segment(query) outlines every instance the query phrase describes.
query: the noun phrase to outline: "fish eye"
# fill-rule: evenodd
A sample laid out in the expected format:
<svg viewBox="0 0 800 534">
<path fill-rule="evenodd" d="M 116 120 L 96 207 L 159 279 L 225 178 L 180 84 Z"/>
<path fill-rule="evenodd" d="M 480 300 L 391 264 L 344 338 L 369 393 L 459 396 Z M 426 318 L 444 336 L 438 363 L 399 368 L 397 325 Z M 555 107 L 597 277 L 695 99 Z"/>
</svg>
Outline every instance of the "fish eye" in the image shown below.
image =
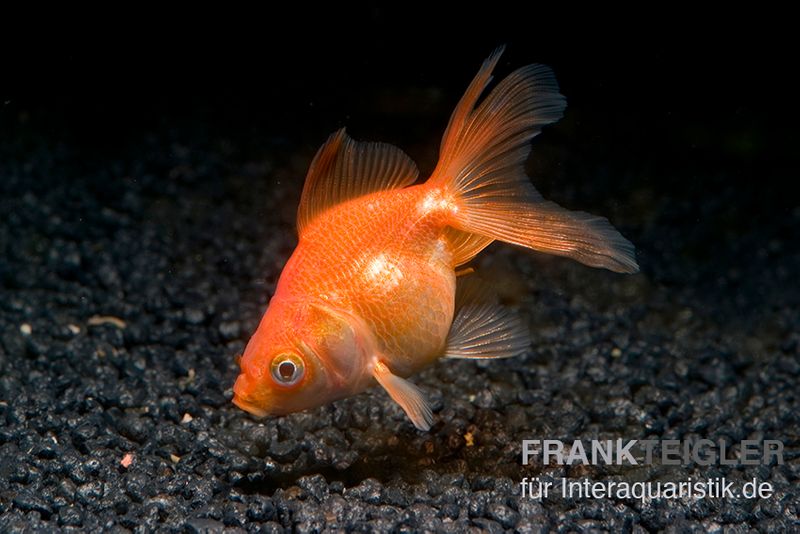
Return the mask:
<svg viewBox="0 0 800 534">
<path fill-rule="evenodd" d="M 271 366 L 271 373 L 274 380 L 278 383 L 285 386 L 291 386 L 296 384 L 301 380 L 304 375 L 305 366 L 303 360 L 297 355 L 290 353 L 280 354 L 273 359 Z"/>
</svg>

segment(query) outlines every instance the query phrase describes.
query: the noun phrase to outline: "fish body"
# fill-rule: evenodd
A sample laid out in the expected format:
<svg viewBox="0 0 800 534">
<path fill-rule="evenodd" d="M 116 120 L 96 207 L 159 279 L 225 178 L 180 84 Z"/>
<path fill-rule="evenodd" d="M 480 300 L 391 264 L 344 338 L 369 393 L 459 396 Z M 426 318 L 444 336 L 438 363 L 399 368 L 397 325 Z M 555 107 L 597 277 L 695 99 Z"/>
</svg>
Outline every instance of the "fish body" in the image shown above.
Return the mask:
<svg viewBox="0 0 800 534">
<path fill-rule="evenodd" d="M 453 317 L 456 282 L 453 255 L 446 240 L 441 237 L 442 215 L 433 210 L 421 212 L 427 193 L 425 186 L 413 186 L 399 191 L 381 191 L 342 204 L 323 214 L 306 229 L 294 253 L 285 266 L 269 308 L 245 354 L 261 354 L 282 346 L 288 351 L 296 350 L 297 344 L 314 358 L 320 354 L 320 368 L 308 372 L 325 373 L 328 379 L 316 394 L 330 401 L 357 393 L 374 384 L 369 360 L 376 354 L 382 354 L 396 375 L 407 377 L 431 363 L 441 355 Z M 270 413 L 286 413 L 294 411 L 292 403 L 273 397 L 270 402 Z"/>
<path fill-rule="evenodd" d="M 541 198 L 527 179 L 522 167 L 530 149 L 529 142 L 542 126 L 560 118 L 565 105 L 549 68 L 539 65 L 523 67 L 505 79 L 478 105 L 502 49 L 486 60 L 453 114 L 442 143 L 439 163 L 429 179 L 417 185 L 418 168 L 402 151 L 388 144 L 355 142 L 342 130 L 333 134 L 318 152 L 308 172 L 298 214 L 299 242 L 282 273 L 268 308 L 240 361 L 241 371 L 234 387 L 234 403 L 255 415 L 281 415 L 321 405 L 380 384 L 421 430 L 429 429 L 433 418 L 422 392 L 406 379 L 441 357 L 468 358 L 508 357 L 523 353 L 529 346 L 528 330 L 521 320 L 475 284 L 457 284 L 456 270 L 496 239 L 622 272 L 636 272 L 633 248 L 605 219 L 564 209 Z"/>
</svg>

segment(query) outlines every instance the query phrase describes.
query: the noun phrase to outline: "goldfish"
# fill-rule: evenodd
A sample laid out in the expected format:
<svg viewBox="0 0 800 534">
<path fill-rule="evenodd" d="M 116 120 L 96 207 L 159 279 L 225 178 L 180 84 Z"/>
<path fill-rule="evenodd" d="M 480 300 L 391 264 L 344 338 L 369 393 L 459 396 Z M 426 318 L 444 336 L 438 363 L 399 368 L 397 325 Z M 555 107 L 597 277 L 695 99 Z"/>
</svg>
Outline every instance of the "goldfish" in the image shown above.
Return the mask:
<svg viewBox="0 0 800 534">
<path fill-rule="evenodd" d="M 421 431 L 429 430 L 435 418 L 422 390 L 408 378 L 441 358 L 503 358 L 521 355 L 531 348 L 528 324 L 484 290 L 462 281 L 463 267 L 494 240 L 573 259 L 587 265 L 622 273 L 638 272 L 633 245 L 604 218 L 566 209 L 541 197 L 523 170 L 533 139 L 543 127 L 562 118 L 566 105 L 551 68 L 537 63 L 516 69 L 485 94 L 502 53 L 502 46 L 485 60 L 453 112 L 441 142 L 438 163 L 428 179 L 418 184 L 418 167 L 402 150 L 386 143 L 354 141 L 342 128 L 330 136 L 310 163 L 297 212 L 298 243 L 281 274 L 266 311 L 239 361 L 240 373 L 235 381 L 233 403 L 255 416 L 283 415 L 324 405 L 380 385 Z"/>
</svg>

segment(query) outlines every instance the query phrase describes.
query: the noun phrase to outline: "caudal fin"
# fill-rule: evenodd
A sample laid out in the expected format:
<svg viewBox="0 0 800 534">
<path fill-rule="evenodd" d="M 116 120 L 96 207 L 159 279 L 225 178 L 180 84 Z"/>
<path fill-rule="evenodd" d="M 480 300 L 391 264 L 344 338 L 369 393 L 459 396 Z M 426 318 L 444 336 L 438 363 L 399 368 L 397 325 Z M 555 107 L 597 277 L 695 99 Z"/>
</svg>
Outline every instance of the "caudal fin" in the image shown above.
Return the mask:
<svg viewBox="0 0 800 534">
<path fill-rule="evenodd" d="M 454 111 L 442 141 L 439 162 L 428 183 L 453 199 L 457 209 L 453 212 L 451 241 L 458 244 L 457 263 L 463 263 L 495 239 L 549 253 L 569 257 L 588 265 L 626 273 L 638 272 L 633 246 L 604 218 L 581 212 L 570 211 L 543 199 L 530 182 L 524 171 L 524 164 L 530 152 L 530 140 L 540 132 L 542 127 L 562 118 L 566 104 L 550 67 L 534 64 L 520 68 L 501 81 L 479 105 L 478 100 L 492 79 L 492 72 L 504 49 L 499 47 L 484 63 Z"/>
</svg>

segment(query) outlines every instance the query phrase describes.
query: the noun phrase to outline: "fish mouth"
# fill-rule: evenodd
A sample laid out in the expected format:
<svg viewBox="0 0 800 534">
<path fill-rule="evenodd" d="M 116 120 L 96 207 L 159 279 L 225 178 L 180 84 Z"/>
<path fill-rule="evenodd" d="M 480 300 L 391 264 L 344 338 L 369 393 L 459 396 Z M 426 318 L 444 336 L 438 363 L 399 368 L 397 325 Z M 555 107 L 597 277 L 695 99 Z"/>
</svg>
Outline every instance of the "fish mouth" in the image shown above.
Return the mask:
<svg viewBox="0 0 800 534">
<path fill-rule="evenodd" d="M 270 414 L 268 411 L 251 400 L 251 396 L 242 393 L 253 390 L 248 386 L 252 385 L 245 374 L 240 374 L 233 387 L 234 395 L 232 401 L 236 406 L 249 413 L 258 417 L 264 417 Z"/>
<path fill-rule="evenodd" d="M 234 396 L 232 400 L 233 404 L 245 411 L 255 416 L 260 417 L 265 417 L 270 414 L 268 411 L 253 404 L 244 399 L 240 396 L 234 393 Z"/>
</svg>

